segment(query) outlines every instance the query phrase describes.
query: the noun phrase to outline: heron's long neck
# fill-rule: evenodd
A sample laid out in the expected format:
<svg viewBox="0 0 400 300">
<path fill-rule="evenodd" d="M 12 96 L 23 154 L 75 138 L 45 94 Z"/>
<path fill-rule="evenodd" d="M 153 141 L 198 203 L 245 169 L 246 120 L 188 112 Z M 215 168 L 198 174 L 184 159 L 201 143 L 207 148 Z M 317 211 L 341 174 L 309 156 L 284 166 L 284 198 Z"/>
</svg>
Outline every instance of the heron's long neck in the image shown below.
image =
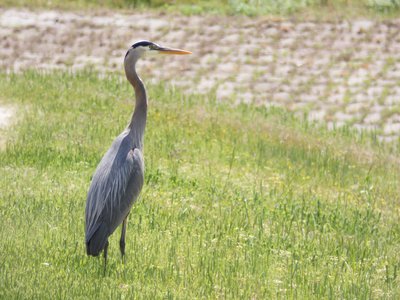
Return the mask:
<svg viewBox="0 0 400 300">
<path fill-rule="evenodd" d="M 126 70 L 126 74 L 127 78 L 132 85 L 135 91 L 136 100 L 135 107 L 130 123 L 128 127 L 130 130 L 130 135 L 132 136 L 135 147 L 143 148 L 143 138 L 146 124 L 147 114 L 147 97 L 145 88 L 143 83 L 139 77 L 136 72 L 135 67 L 134 67 L 129 70 Z"/>
</svg>

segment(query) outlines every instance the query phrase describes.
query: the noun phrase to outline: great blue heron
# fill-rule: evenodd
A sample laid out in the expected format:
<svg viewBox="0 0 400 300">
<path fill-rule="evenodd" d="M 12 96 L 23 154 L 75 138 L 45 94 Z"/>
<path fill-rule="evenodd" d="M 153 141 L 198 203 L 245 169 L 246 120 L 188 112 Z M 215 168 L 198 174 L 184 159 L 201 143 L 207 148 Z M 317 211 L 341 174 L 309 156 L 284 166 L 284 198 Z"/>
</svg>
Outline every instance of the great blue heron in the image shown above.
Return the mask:
<svg viewBox="0 0 400 300">
<path fill-rule="evenodd" d="M 142 188 L 144 179 L 143 138 L 146 124 L 147 112 L 147 100 L 146 91 L 143 83 L 137 74 L 135 69 L 136 63 L 146 52 L 152 53 L 175 54 L 190 54 L 191 52 L 183 50 L 163 47 L 148 41 L 138 41 L 127 51 L 124 61 L 126 77 L 133 87 L 136 95 L 136 102 L 134 111 L 130 122 L 126 129 L 116 138 L 100 162 L 93 176 L 87 197 L 85 217 L 85 241 L 88 255 L 97 256 L 104 249 L 104 271 L 106 270 L 107 260 L 108 238 L 122 222 L 122 228 L 120 242 L 121 257 L 124 261 L 125 249 L 125 240 L 127 217 L 133 204 L 137 198 Z"/>
</svg>

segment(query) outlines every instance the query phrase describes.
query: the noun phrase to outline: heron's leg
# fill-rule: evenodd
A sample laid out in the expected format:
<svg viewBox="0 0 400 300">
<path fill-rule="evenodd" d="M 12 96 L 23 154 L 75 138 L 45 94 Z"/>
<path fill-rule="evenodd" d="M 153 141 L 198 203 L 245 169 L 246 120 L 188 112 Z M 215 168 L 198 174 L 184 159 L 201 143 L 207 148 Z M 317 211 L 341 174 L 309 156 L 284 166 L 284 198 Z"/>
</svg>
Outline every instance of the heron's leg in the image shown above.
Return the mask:
<svg viewBox="0 0 400 300">
<path fill-rule="evenodd" d="M 123 220 L 121 233 L 120 246 L 121 256 L 124 263 L 125 263 L 125 238 L 127 222 L 127 218 L 126 216 L 124 220 Z"/>
<path fill-rule="evenodd" d="M 109 243 L 107 239 L 104 249 L 104 276 L 106 272 L 107 260 L 107 255 Z"/>
</svg>

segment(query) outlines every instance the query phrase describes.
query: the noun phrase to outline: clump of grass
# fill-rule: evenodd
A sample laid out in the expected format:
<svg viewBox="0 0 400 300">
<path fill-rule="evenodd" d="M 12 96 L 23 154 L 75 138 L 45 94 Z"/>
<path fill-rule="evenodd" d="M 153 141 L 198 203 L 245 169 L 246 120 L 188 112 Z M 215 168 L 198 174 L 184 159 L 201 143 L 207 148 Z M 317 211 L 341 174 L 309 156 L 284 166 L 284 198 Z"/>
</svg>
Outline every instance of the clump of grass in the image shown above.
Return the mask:
<svg viewBox="0 0 400 300">
<path fill-rule="evenodd" d="M 396 298 L 400 296 L 398 270 L 400 266 L 398 251 L 400 246 L 398 153 L 365 138 L 360 139 L 350 130 L 328 131 L 317 125 L 296 119 L 292 114 L 276 108 L 264 109 L 245 105 L 234 107 L 215 102 L 211 96 L 186 95 L 178 90 L 161 85 L 149 86 L 149 116 L 145 139 L 146 183 L 140 199 L 131 212 L 127 234 L 127 265 L 121 263 L 118 245 L 118 232 L 111 237 L 107 275 L 103 277 L 103 261 L 85 256 L 84 244 L 84 213 L 85 199 L 91 176 L 99 160 L 114 138 L 126 125 L 132 111 L 133 101 L 132 89 L 121 76 L 113 75 L 99 78 L 96 73 L 82 71 L 73 74 L 66 72 L 40 73 L 31 71 L 20 74 L 0 74 L 0 88 L 3 102 L 15 104 L 23 116 L 9 131 L 7 148 L 0 153 L 0 240 L 0 298 L 201 298 Z"/>
</svg>

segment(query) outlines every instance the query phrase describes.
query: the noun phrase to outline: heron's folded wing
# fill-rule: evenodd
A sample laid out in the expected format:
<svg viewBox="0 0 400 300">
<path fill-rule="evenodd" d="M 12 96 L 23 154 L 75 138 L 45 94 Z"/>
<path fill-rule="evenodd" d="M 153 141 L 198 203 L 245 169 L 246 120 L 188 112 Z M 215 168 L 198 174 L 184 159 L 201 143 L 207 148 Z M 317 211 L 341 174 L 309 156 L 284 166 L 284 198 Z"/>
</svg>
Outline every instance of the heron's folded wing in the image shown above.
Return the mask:
<svg viewBox="0 0 400 300">
<path fill-rule="evenodd" d="M 118 191 L 113 200 L 108 202 L 110 205 L 110 213 L 108 214 L 110 219 L 111 232 L 113 232 L 122 222 L 124 218 L 128 215 L 131 208 L 133 204 L 137 199 L 142 188 L 144 180 L 144 162 L 143 157 L 140 150 L 136 148 L 136 149 L 130 151 L 127 158 L 130 162 L 131 167 L 130 172 L 127 179 L 124 178 L 124 181 L 127 181 L 125 186 L 123 188 L 119 188 Z"/>
<path fill-rule="evenodd" d="M 97 229 L 99 225 L 103 222 L 107 223 L 111 234 L 127 214 L 134 201 L 133 197 L 138 196 L 143 184 L 144 165 L 142 155 L 139 149 L 135 149 L 128 152 L 127 156 L 122 163 L 117 163 L 107 166 L 103 166 L 104 170 L 101 169 L 97 170 L 92 182 L 88 195 L 86 211 L 86 240 L 88 241 Z"/>
</svg>

